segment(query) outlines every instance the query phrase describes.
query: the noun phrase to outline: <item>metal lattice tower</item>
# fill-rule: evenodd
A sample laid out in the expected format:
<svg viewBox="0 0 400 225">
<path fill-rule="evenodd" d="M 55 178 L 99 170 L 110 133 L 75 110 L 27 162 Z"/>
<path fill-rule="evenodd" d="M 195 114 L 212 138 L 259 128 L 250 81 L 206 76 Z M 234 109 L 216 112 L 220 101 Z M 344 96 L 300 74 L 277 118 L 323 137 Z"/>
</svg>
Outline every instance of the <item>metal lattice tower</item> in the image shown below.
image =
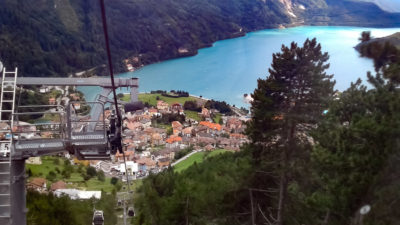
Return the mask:
<svg viewBox="0 0 400 225">
<path fill-rule="evenodd" d="M 5 225 L 11 224 L 11 199 L 12 169 L 12 151 L 11 153 L 13 139 L 12 130 L 14 123 L 14 118 L 13 114 L 15 107 L 16 86 L 17 76 L 17 68 L 13 71 L 7 72 L 5 68 L 2 72 L 1 86 L 0 103 L 0 224 Z"/>
<path fill-rule="evenodd" d="M 0 102 L 0 225 L 26 225 L 26 215 L 27 211 L 26 204 L 25 181 L 25 162 L 26 158 L 59 153 L 67 151 L 81 159 L 108 159 L 111 154 L 115 154 L 116 149 L 113 142 L 119 133 L 115 128 L 115 119 L 105 122 L 104 105 L 113 102 L 108 96 L 113 88 L 109 79 L 101 78 L 37 78 L 25 77 L 17 78 L 17 70 L 8 72 L 0 68 L 1 73 L 0 78 L 1 85 Z M 15 106 L 16 94 L 16 88 L 21 85 L 80 86 L 100 86 L 103 90 L 94 103 L 86 102 L 82 104 L 91 104 L 90 116 L 73 113 L 73 105 L 80 102 L 69 102 L 66 108 L 60 105 L 31 105 Z M 131 103 L 119 102 L 123 106 L 131 105 L 130 110 L 140 107 L 137 96 L 138 78 L 119 78 L 114 81 L 117 88 L 126 87 L 131 89 Z M 32 124 L 25 121 L 20 117 L 46 114 L 58 115 L 55 121 L 44 122 Z"/>
</svg>

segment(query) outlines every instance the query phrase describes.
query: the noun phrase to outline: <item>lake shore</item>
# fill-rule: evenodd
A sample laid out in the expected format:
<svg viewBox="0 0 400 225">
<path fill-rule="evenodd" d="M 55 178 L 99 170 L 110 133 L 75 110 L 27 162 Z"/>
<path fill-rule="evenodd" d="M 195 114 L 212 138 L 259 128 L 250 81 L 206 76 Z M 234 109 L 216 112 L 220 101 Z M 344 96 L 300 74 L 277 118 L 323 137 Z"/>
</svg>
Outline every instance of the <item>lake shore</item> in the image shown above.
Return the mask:
<svg viewBox="0 0 400 225">
<path fill-rule="evenodd" d="M 358 44 L 361 31 L 370 30 L 373 37 L 382 37 L 400 31 L 400 28 L 381 29 L 358 27 L 311 27 L 304 26 L 284 29 L 270 29 L 249 33 L 245 36 L 233 39 L 218 41 L 210 48 L 201 49 L 196 56 L 174 59 L 148 65 L 134 72 L 122 73 L 117 77 L 126 78 L 139 77 L 139 92 L 148 92 L 155 90 L 185 90 L 194 96 L 223 101 L 235 106 L 248 108 L 249 104 L 243 102 L 243 93 L 251 94 L 257 86 L 257 78 L 265 79 L 268 75 L 268 69 L 272 61 L 272 54 L 280 51 L 281 44 L 288 45 L 293 41 L 301 44 L 308 38 L 316 37 L 324 52 L 328 52 L 330 56 L 330 67 L 327 72 L 334 75 L 336 82 L 335 88 L 342 91 L 348 88 L 351 82 L 355 82 L 359 78 L 366 80 L 366 73 L 373 70 L 373 64 L 371 60 L 359 57 L 359 53 L 353 48 Z M 94 97 L 93 93 L 101 90 L 88 87 L 84 93 Z"/>
</svg>

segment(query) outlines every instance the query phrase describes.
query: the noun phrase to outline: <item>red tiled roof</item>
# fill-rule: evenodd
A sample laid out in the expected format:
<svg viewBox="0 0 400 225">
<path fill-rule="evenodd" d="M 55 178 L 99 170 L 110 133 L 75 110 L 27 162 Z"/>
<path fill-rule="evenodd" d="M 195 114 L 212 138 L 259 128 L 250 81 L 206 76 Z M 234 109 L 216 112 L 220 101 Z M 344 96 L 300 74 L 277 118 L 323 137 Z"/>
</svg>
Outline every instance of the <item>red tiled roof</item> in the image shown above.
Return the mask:
<svg viewBox="0 0 400 225">
<path fill-rule="evenodd" d="M 182 140 L 182 138 L 178 136 L 174 136 L 176 137 L 171 137 L 166 140 L 167 143 L 171 144 L 175 142 L 181 142 Z"/>
<path fill-rule="evenodd" d="M 148 166 L 155 166 L 156 164 L 157 163 L 149 158 L 141 158 L 135 161 L 139 164 L 144 164 Z"/>
<path fill-rule="evenodd" d="M 156 113 L 158 112 L 158 110 L 154 108 L 151 108 L 148 110 L 151 114 L 151 112 Z"/>
<path fill-rule="evenodd" d="M 41 187 L 46 183 L 46 179 L 42 178 L 34 178 L 28 183 L 35 185 L 35 186 L 39 186 Z"/>
<path fill-rule="evenodd" d="M 65 189 L 67 186 L 65 182 L 61 181 L 58 181 L 54 183 L 51 185 L 51 190 L 53 191 L 59 189 Z"/>
<path fill-rule="evenodd" d="M 178 128 L 182 128 L 183 127 L 182 124 L 178 121 L 173 121 L 172 123 L 172 127 L 173 129 Z"/>
<path fill-rule="evenodd" d="M 208 128 L 220 131 L 222 127 L 221 126 L 220 124 L 213 123 L 206 121 L 201 121 L 200 124 L 201 125 L 208 127 Z"/>
</svg>

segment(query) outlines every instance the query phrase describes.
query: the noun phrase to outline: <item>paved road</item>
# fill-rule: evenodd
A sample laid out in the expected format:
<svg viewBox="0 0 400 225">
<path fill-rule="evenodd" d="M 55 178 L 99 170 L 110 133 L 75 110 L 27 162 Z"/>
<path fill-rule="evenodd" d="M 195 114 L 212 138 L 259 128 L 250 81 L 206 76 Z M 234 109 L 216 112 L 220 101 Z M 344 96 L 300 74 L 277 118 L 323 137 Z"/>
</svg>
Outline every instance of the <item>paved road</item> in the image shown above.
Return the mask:
<svg viewBox="0 0 400 225">
<path fill-rule="evenodd" d="M 205 151 L 201 149 L 202 150 L 194 150 L 188 154 L 178 160 L 171 164 L 171 168 L 172 167 L 181 162 L 182 161 L 186 160 L 188 158 L 192 155 L 198 152 Z"/>
</svg>

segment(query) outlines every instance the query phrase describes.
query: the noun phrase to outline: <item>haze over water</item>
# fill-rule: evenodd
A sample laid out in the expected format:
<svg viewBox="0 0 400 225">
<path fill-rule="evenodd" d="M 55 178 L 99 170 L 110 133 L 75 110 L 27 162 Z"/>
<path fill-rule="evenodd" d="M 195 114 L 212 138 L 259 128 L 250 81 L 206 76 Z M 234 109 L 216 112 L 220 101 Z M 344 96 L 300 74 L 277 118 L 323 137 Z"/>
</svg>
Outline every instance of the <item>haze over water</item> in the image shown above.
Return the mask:
<svg viewBox="0 0 400 225">
<path fill-rule="evenodd" d="M 330 56 L 329 61 L 330 65 L 329 74 L 333 74 L 336 81 L 336 89 L 342 91 L 348 88 L 351 82 L 355 82 L 359 77 L 366 82 L 366 71 L 373 71 L 373 65 L 371 60 L 359 57 L 359 53 L 352 47 L 358 44 L 361 31 L 370 30 L 373 37 L 383 37 L 396 32 L 400 32 L 400 28 L 379 29 L 375 28 L 343 27 L 299 27 L 284 29 L 271 29 L 248 33 L 246 36 L 238 38 L 215 42 L 213 47 L 201 49 L 196 56 L 174 59 L 146 66 L 136 71 L 121 74 L 117 77 L 139 77 L 139 92 L 149 92 L 153 90 L 187 90 L 190 94 L 218 100 L 223 100 L 231 104 L 248 107 L 243 101 L 243 94 L 252 93 L 257 86 L 257 78 L 265 79 L 268 74 L 268 69 L 272 61 L 272 54 L 280 51 L 282 44 L 289 45 L 293 40 L 301 46 L 306 39 L 316 37 L 324 52 L 328 52 Z M 93 100 L 95 96 L 101 89 L 93 87 L 82 87 L 78 89 L 85 93 L 86 100 Z M 124 89 L 118 92 L 128 92 Z"/>
</svg>

